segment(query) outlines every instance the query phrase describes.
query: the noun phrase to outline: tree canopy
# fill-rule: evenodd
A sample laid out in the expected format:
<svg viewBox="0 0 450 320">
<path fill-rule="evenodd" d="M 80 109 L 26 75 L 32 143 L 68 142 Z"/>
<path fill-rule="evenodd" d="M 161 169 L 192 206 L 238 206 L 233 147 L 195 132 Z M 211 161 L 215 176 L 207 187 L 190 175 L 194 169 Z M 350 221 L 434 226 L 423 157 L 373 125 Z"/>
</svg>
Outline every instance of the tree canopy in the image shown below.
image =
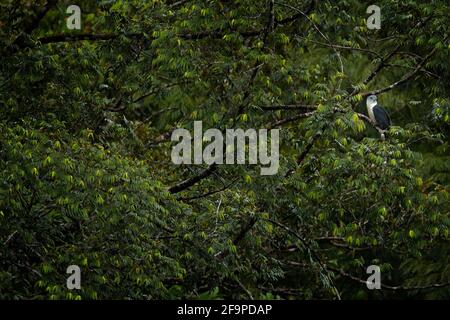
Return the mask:
<svg viewBox="0 0 450 320">
<path fill-rule="evenodd" d="M 3 0 L 0 4 L 0 256 L 0 299 L 195 299 L 208 298 L 261 299 L 325 299 L 450 298 L 450 175 L 449 154 L 450 114 L 449 1 L 379 0 L 381 29 L 367 28 L 369 1 L 265 0 L 180 0 L 129 1 Z M 260 165 L 175 165 L 171 160 L 171 133 L 178 128 L 193 129 L 194 121 L 202 121 L 204 129 L 256 128 L 280 129 L 280 165 L 277 175 L 260 176 Z M 389 112 L 393 123 L 382 141 L 366 110 L 365 98 L 373 93 Z M 382 290 L 368 290 L 366 267 L 377 264 L 381 270 Z M 68 265 L 81 266 L 81 290 L 69 290 L 66 286 Z M 67 29 L 68 5 L 78 5 L 81 10 L 81 30 Z"/>
</svg>

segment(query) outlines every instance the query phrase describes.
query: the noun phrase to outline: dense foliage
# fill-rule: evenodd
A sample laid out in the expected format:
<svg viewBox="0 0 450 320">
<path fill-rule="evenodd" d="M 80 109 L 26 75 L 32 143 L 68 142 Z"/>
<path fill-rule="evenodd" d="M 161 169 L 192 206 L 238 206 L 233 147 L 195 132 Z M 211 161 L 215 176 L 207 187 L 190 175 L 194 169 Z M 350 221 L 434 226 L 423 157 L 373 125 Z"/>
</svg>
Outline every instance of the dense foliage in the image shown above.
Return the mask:
<svg viewBox="0 0 450 320">
<path fill-rule="evenodd" d="M 381 9 L 381 30 L 368 30 L 366 23 L 368 2 L 352 0 L 332 1 L 301 0 L 267 1 L 235 0 L 130 1 L 3 0 L 0 4 L 0 256 L 0 299 L 120 299 L 233 298 L 285 299 L 450 298 L 450 161 L 450 89 L 449 1 L 380 0 L 376 3 Z M 171 132 L 176 128 L 192 130 L 194 121 L 203 120 L 203 128 L 280 128 L 280 169 L 275 176 L 261 176 L 259 165 L 174 165 L 171 160 Z M 365 97 L 374 93 L 390 113 L 394 123 L 383 142 L 365 110 Z M 381 267 L 382 290 L 368 290 L 365 283 L 369 264 Z M 68 30 L 66 8 L 74 3 L 81 7 L 82 30 Z M 66 268 L 74 264 L 82 268 L 81 290 L 68 290 Z"/>
</svg>

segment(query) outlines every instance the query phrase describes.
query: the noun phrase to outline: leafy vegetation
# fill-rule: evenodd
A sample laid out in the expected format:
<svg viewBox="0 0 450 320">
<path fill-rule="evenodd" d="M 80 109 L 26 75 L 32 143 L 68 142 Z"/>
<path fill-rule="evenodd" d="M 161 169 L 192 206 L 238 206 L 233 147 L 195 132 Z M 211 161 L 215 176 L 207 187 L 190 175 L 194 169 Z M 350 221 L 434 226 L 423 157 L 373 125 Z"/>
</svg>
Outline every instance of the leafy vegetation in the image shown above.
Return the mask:
<svg viewBox="0 0 450 320">
<path fill-rule="evenodd" d="M 450 81 L 449 8 L 447 1 L 377 1 L 383 19 L 380 30 L 368 30 L 366 9 L 371 3 L 353 0 L 331 1 L 302 0 L 260 1 L 238 0 L 127 1 L 3 0 L 0 5 L 0 261 L 0 299 L 203 299 L 207 298 L 314 299 L 450 298 L 450 182 L 449 149 Z M 259 165 L 174 165 L 171 161 L 171 132 L 176 128 L 192 129 L 194 121 L 201 120 L 204 128 L 280 128 L 280 168 L 277 175 L 261 177 Z M 374 93 L 390 113 L 394 123 L 383 142 L 365 110 L 365 97 Z M 381 267 L 382 290 L 368 290 L 365 283 L 369 264 Z M 82 30 L 68 30 L 66 8 L 74 3 L 81 8 Z M 81 290 L 68 290 L 66 268 L 75 263 L 82 271 Z"/>
</svg>

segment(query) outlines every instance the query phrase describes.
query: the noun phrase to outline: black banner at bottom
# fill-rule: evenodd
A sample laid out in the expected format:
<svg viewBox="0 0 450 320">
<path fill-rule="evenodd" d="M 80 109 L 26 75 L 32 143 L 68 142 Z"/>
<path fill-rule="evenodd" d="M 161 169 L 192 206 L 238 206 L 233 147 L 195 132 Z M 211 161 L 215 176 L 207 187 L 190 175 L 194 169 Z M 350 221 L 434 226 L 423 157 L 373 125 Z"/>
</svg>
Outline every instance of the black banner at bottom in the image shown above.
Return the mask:
<svg viewBox="0 0 450 320">
<path fill-rule="evenodd" d="M 68 317 L 82 318 L 98 316 L 102 319 L 110 316 L 128 319 L 138 317 L 144 319 L 263 319 L 308 319 L 323 316 L 331 316 L 335 319 L 341 316 L 347 319 L 359 319 L 373 316 L 380 317 L 388 309 L 391 316 L 397 312 L 404 317 L 409 313 L 413 314 L 425 310 L 432 310 L 437 312 L 440 307 L 444 313 L 449 307 L 448 301 L 440 301 L 282 301 L 276 300 L 220 301 L 216 300 L 212 301 L 197 300 L 177 301 L 170 301 L 38 301 L 0 301 L 0 307 L 5 314 L 9 314 L 9 310 L 16 316 L 23 312 L 30 314 L 34 317 L 41 316 L 46 319 L 56 316 L 59 320 Z"/>
</svg>

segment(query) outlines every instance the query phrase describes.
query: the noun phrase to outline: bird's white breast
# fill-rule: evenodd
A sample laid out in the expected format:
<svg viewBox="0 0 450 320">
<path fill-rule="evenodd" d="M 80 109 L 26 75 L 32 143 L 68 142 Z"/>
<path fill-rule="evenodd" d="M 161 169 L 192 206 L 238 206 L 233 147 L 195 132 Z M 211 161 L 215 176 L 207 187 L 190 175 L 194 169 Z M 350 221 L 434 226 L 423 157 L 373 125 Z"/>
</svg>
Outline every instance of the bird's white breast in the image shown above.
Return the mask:
<svg viewBox="0 0 450 320">
<path fill-rule="evenodd" d="M 376 103 L 367 103 L 367 111 L 370 118 L 375 124 L 376 122 L 376 120 L 374 114 L 373 109 L 376 105 Z"/>
</svg>

